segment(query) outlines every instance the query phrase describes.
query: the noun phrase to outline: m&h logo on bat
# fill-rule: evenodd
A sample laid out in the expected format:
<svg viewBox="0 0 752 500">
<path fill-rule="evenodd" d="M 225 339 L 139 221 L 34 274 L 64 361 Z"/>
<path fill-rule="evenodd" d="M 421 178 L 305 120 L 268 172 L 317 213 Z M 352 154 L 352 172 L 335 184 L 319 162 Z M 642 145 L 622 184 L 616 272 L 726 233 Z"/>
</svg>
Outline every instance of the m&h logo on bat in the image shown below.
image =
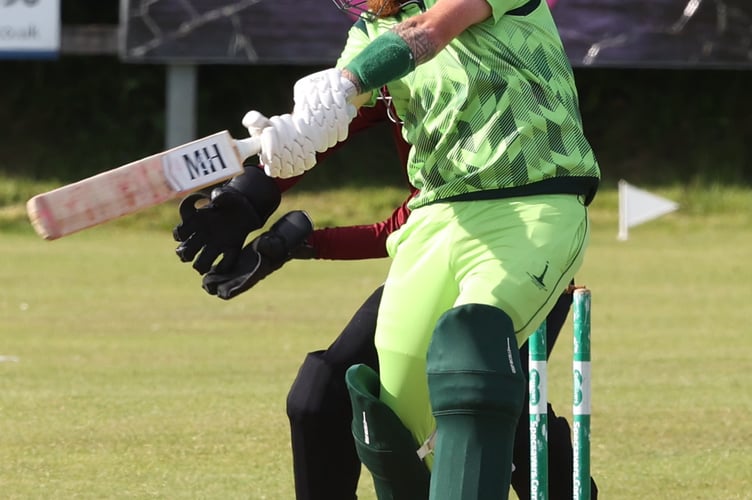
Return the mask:
<svg viewBox="0 0 752 500">
<path fill-rule="evenodd" d="M 175 192 L 194 191 L 242 173 L 243 167 L 234 146 L 233 141 L 228 132 L 223 131 L 187 144 L 169 151 L 160 158 L 165 179 Z"/>
<path fill-rule="evenodd" d="M 205 177 L 213 174 L 220 170 L 225 170 L 227 166 L 223 158 L 217 142 L 209 145 L 198 148 L 191 152 L 182 155 L 183 160 L 191 180 L 194 180 L 200 177 Z"/>
</svg>

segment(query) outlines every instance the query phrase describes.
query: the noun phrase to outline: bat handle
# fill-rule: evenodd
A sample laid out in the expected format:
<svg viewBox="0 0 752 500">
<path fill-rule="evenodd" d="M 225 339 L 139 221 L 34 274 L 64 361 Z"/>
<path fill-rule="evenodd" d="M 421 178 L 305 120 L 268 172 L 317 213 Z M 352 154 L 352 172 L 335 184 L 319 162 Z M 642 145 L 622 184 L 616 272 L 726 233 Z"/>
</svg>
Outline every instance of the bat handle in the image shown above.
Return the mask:
<svg viewBox="0 0 752 500">
<path fill-rule="evenodd" d="M 235 143 L 238 151 L 243 160 L 244 160 L 261 152 L 261 145 L 260 138 L 256 137 L 250 137 L 245 139 L 235 140 Z"/>
</svg>

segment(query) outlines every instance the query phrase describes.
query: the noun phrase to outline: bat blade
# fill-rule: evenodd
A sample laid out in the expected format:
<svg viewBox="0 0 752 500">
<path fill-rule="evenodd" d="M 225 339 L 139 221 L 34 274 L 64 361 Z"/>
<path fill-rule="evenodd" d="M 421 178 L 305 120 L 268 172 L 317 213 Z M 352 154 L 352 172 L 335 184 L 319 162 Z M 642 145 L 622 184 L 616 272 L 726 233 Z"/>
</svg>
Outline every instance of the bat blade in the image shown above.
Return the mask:
<svg viewBox="0 0 752 500">
<path fill-rule="evenodd" d="M 162 203 L 235 176 L 241 173 L 243 160 L 259 151 L 258 140 L 253 138 L 235 141 L 227 131 L 222 131 L 161 153 L 156 154 L 33 197 L 27 203 L 27 213 L 33 227 L 40 236 L 48 240 L 53 240 Z"/>
</svg>

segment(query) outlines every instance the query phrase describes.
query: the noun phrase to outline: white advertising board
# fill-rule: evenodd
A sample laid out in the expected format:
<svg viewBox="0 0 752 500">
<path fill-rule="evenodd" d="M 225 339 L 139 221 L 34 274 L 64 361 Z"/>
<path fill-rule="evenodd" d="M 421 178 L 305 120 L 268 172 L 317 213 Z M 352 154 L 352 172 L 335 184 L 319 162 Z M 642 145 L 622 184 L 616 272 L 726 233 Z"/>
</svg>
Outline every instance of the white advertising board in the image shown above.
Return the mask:
<svg viewBox="0 0 752 500">
<path fill-rule="evenodd" d="M 56 58 L 59 51 L 60 45 L 60 0 L 0 0 L 0 59 L 25 59 Z"/>
</svg>

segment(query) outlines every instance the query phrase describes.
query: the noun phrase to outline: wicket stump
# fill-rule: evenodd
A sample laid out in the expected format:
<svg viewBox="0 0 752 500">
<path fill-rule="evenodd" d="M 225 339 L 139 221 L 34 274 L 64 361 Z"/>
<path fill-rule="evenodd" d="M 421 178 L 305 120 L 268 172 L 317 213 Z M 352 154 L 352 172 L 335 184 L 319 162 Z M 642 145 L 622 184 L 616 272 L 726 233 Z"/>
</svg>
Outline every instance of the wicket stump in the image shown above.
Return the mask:
<svg viewBox="0 0 752 500">
<path fill-rule="evenodd" d="M 590 326 L 591 292 L 586 288 L 576 288 L 573 293 L 573 313 L 574 333 L 573 340 L 573 454 L 573 500 L 590 500 L 590 435 L 591 399 L 591 330 Z M 546 326 L 545 322 L 528 338 L 529 352 L 529 408 L 530 430 L 530 498 L 534 500 L 546 500 L 548 496 L 548 478 L 547 365 Z"/>
</svg>

